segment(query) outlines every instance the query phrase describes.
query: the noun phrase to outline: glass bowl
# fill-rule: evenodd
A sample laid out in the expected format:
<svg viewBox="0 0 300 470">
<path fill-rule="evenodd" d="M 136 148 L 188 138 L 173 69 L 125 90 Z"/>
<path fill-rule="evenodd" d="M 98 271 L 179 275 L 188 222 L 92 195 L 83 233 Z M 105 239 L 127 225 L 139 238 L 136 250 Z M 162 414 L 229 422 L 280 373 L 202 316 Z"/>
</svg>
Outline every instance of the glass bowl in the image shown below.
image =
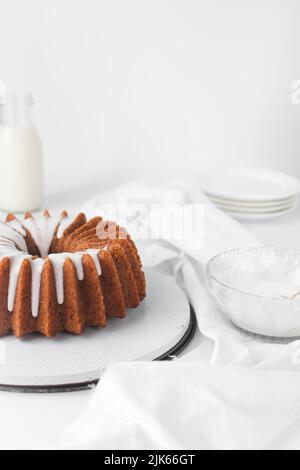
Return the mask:
<svg viewBox="0 0 300 470">
<path fill-rule="evenodd" d="M 221 309 L 238 327 L 256 334 L 275 337 L 300 337 L 300 297 L 292 298 L 300 289 L 300 251 L 276 248 L 258 247 L 232 250 L 222 253 L 211 259 L 207 266 L 207 275 L 210 288 Z"/>
</svg>

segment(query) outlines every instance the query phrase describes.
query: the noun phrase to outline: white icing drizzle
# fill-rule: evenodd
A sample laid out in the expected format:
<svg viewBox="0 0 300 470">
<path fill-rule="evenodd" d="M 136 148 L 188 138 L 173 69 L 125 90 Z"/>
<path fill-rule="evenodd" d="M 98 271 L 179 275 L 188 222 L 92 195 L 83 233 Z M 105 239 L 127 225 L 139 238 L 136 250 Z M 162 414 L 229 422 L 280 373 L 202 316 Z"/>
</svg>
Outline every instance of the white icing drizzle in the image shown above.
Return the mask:
<svg viewBox="0 0 300 470">
<path fill-rule="evenodd" d="M 7 304 L 8 306 L 8 310 L 12 312 L 14 307 L 15 299 L 17 284 L 20 268 L 22 264 L 25 259 L 31 259 L 31 256 L 25 254 L 21 252 L 15 252 L 15 254 L 11 254 L 8 256 L 10 260 L 10 272 L 9 279 L 8 296 L 8 300 Z"/>
<path fill-rule="evenodd" d="M 31 298 L 32 306 L 32 313 L 33 317 L 37 317 L 38 316 L 39 306 L 40 294 L 41 278 L 45 260 L 41 258 L 38 258 L 31 261 L 32 279 L 32 300 Z"/>
<path fill-rule="evenodd" d="M 62 238 L 64 231 L 70 226 L 72 222 L 70 219 L 70 217 L 63 214 L 62 214 L 59 220 L 59 224 L 57 232 L 57 238 Z"/>
<path fill-rule="evenodd" d="M 18 232 L 24 237 L 26 236 L 26 232 L 22 226 L 22 222 L 18 219 L 16 218 L 6 223 L 12 228 L 12 229 Z M 25 220 L 24 221 L 25 223 Z"/>
<path fill-rule="evenodd" d="M 61 238 L 65 230 L 71 223 L 70 218 L 64 213 L 57 217 L 45 215 L 39 218 L 30 217 L 21 221 L 16 218 L 7 223 L 12 229 L 24 237 L 26 236 L 25 228 L 29 231 L 34 241 L 40 252 L 42 258 L 45 258 L 48 254 L 54 235 L 56 228 L 58 228 L 57 233 L 57 238 Z"/>
<path fill-rule="evenodd" d="M 57 300 L 59 304 L 63 304 L 64 300 L 63 275 L 63 271 L 64 263 L 67 258 L 70 258 L 74 265 L 76 270 L 78 279 L 83 281 L 84 277 L 84 272 L 82 262 L 82 258 L 85 253 L 91 256 L 94 262 L 95 266 L 98 276 L 102 275 L 101 274 L 101 269 L 100 262 L 98 256 L 99 250 L 90 249 L 82 252 L 50 254 L 48 257 L 52 263 L 54 271 L 55 277 Z"/>
<path fill-rule="evenodd" d="M 57 225 L 57 221 L 53 221 L 52 218 L 44 216 L 40 219 L 31 218 L 24 220 L 23 226 L 29 231 L 38 248 L 42 258 L 44 258 L 48 255 L 55 229 Z"/>
<path fill-rule="evenodd" d="M 88 249 L 83 253 L 85 253 L 91 256 L 93 260 L 95 265 L 96 271 L 99 277 L 101 274 L 101 267 L 99 257 L 98 258 L 99 250 L 97 249 Z M 107 246 L 104 248 L 107 249 Z"/>
<path fill-rule="evenodd" d="M 10 259 L 10 269 L 8 295 L 7 303 L 9 311 L 13 312 L 20 267 L 25 259 L 30 260 L 32 276 L 32 315 L 37 318 L 39 309 L 41 278 L 46 259 L 50 260 L 52 264 L 54 272 L 57 300 L 59 304 L 63 304 L 64 300 L 64 263 L 67 258 L 71 259 L 75 267 L 78 280 L 84 280 L 84 273 L 82 259 L 84 254 L 88 254 L 92 258 L 98 276 L 101 276 L 101 268 L 98 254 L 100 249 L 89 249 L 81 252 L 71 253 L 58 253 L 48 254 L 56 228 L 58 225 L 57 237 L 61 238 L 65 230 L 72 222 L 68 216 L 67 218 L 64 214 L 58 218 L 45 215 L 37 219 L 32 217 L 23 221 L 15 219 L 5 223 L 0 220 L 0 260 L 6 257 Z M 25 240 L 26 234 L 24 227 L 29 231 L 37 246 L 43 258 L 34 258 L 28 252 Z"/>
<path fill-rule="evenodd" d="M 7 242 L 13 246 L 14 248 L 18 248 L 22 251 L 26 253 L 28 253 L 27 246 L 23 235 L 14 228 L 8 224 L 1 221 L 0 222 L 0 253 L 1 251 L 1 246 Z"/>
</svg>

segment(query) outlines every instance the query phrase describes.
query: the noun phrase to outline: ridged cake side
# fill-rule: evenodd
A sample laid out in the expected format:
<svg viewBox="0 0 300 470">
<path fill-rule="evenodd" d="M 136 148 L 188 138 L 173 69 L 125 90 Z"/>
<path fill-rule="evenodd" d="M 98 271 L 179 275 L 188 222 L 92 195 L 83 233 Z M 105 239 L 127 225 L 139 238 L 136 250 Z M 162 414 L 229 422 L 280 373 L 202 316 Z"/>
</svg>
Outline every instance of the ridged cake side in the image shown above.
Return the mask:
<svg viewBox="0 0 300 470">
<path fill-rule="evenodd" d="M 39 332 L 48 337 L 54 337 L 59 331 L 66 331 L 75 334 L 81 334 L 87 326 L 101 327 L 105 326 L 107 317 L 123 318 L 126 313 L 124 308 L 137 307 L 146 294 L 145 279 L 137 249 L 130 238 L 119 238 L 125 233 L 116 225 L 115 238 L 97 238 L 97 225 L 102 220 L 99 216 L 87 221 L 83 213 L 67 224 L 64 220 L 68 215 L 64 212 L 61 219 L 65 225 L 63 232 L 59 222 L 53 229 L 53 235 L 49 245 L 49 255 L 42 260 L 40 250 L 31 231 L 32 214 L 26 214 L 27 226 L 22 226 L 24 239 L 32 260 L 26 253 L 18 270 L 18 277 L 12 312 L 8 307 L 9 286 L 13 261 L 9 256 L 2 255 L 0 262 L 0 336 L 6 335 L 11 332 L 18 337 L 34 332 Z M 38 315 L 32 315 L 32 291 L 34 284 L 32 263 L 41 260 L 41 267 L 39 291 Z M 63 264 L 63 302 L 58 302 L 55 256 L 64 253 Z M 79 254 L 82 276 L 78 276 L 78 267 L 68 254 Z M 14 229 L 18 227 L 15 217 L 9 214 L 7 221 Z M 49 225 L 53 222 L 48 211 L 44 211 L 44 222 Z M 101 267 L 100 276 L 95 261 L 95 252 Z M 107 225 L 106 235 L 112 227 Z"/>
</svg>

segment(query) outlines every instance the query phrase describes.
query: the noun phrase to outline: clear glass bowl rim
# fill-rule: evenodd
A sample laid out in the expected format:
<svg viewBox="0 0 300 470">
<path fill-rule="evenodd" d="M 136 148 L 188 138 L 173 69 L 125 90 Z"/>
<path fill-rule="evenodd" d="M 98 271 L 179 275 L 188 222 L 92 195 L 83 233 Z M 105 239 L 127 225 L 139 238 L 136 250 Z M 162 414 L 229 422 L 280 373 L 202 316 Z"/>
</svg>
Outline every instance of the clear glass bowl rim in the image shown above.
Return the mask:
<svg viewBox="0 0 300 470">
<path fill-rule="evenodd" d="M 240 252 L 265 250 L 277 252 L 285 252 L 296 253 L 300 258 L 300 250 L 284 248 L 276 247 L 256 246 L 258 247 L 253 247 L 237 248 L 229 250 L 226 250 L 212 257 L 208 262 L 206 268 L 206 275 L 208 280 L 212 280 L 221 286 L 243 295 L 255 298 L 261 299 L 278 302 L 300 302 L 300 298 L 297 299 L 293 298 L 288 298 L 268 297 L 243 291 L 227 284 L 221 281 L 211 274 L 210 270 L 213 263 L 219 258 L 226 254 L 231 254 L 235 253 L 237 254 Z M 300 292 L 300 285 L 299 290 Z"/>
</svg>

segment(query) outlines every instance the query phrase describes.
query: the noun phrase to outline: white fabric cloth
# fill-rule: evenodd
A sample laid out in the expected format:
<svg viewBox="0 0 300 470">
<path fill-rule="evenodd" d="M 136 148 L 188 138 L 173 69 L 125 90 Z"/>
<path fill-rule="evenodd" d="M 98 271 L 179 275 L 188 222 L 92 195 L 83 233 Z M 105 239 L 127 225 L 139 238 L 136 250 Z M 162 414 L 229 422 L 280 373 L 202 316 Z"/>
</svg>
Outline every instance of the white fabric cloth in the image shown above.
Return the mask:
<svg viewBox="0 0 300 470">
<path fill-rule="evenodd" d="M 138 242 L 144 265 L 157 268 L 173 274 L 179 284 L 185 291 L 195 310 L 200 331 L 203 336 L 200 346 L 184 357 L 171 363 L 148 363 L 118 364 L 108 368 L 96 389 L 92 399 L 83 415 L 68 429 L 61 442 L 61 447 L 108 448 L 175 448 L 264 448 L 273 444 L 279 434 L 287 432 L 294 426 L 300 415 L 300 399 L 297 392 L 300 381 L 298 369 L 298 341 L 291 344 L 278 344 L 244 334 L 228 322 L 208 293 L 205 276 L 207 261 L 216 254 L 232 248 L 259 245 L 257 241 L 238 223 L 214 207 L 200 191 L 182 182 L 149 182 L 145 181 L 126 185 L 113 191 L 97 195 L 81 208 L 90 216 L 104 212 L 107 204 L 121 200 L 131 204 L 137 202 L 145 205 L 131 216 L 131 224 L 138 226 L 148 226 L 154 204 L 167 205 L 170 201 L 182 204 L 204 204 L 204 236 L 200 241 L 152 240 Z"/>
<path fill-rule="evenodd" d="M 66 432 L 60 445 L 62 448 L 85 449 L 222 449 L 275 449 L 286 444 L 298 448 L 300 431 L 300 373 L 259 371 L 253 369 L 210 366 L 192 363 L 186 363 L 179 360 L 169 363 L 127 363 L 110 366 L 105 373 L 85 411 Z"/>
</svg>

